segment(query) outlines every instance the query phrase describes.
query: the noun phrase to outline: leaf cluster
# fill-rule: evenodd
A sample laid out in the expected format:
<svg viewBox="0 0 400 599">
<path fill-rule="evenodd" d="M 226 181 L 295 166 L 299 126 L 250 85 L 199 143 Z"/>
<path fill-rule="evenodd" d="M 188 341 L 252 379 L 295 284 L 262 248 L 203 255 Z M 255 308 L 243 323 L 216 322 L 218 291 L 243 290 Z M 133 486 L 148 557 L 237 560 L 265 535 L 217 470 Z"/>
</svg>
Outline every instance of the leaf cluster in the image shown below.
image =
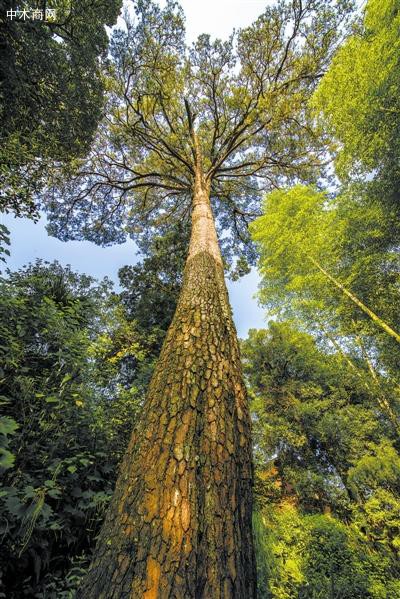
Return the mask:
<svg viewBox="0 0 400 599">
<path fill-rule="evenodd" d="M 1 344 L 0 395 L 1 405 L 0 428 L 0 465 L 2 480 L 0 496 L 2 548 L 0 566 L 2 587 L 7 597 L 16 598 L 23 595 L 45 597 L 51 591 L 62 597 L 70 597 L 69 590 L 76 586 L 79 572 L 85 567 L 113 489 L 119 461 L 124 451 L 143 398 L 142 393 L 134 379 L 147 354 L 134 322 L 127 322 L 123 309 L 107 281 L 98 284 L 90 277 L 75 274 L 68 267 L 39 262 L 0 280 L 0 330 Z"/>
<path fill-rule="evenodd" d="M 104 84 L 99 63 L 106 58 L 108 39 L 105 27 L 115 23 L 122 1 L 87 0 L 75 1 L 59 0 L 45 3 L 45 7 L 56 9 L 56 20 L 12 19 L 6 16 L 9 9 L 22 10 L 24 3 L 2 0 L 0 4 L 0 32 L 2 40 L 2 49 L 0 63 L 0 177 L 1 185 L 0 208 L 21 215 L 36 216 L 38 196 L 54 164 L 66 166 L 88 152 L 93 136 L 102 113 Z M 43 2 L 32 2 L 28 10 L 43 9 Z"/>
<path fill-rule="evenodd" d="M 242 345 L 244 368 L 252 403 L 256 476 L 257 510 L 255 514 L 255 531 L 261 596 L 274 598 L 357 597 L 379 598 L 395 596 L 398 592 L 398 546 L 399 540 L 398 497 L 400 481 L 399 438 L 386 414 L 379 409 L 378 397 L 367 390 L 340 352 L 327 352 L 318 347 L 311 336 L 298 330 L 288 323 L 271 323 L 268 330 L 252 330 Z M 355 365 L 362 375 L 367 375 L 361 361 Z"/>
</svg>

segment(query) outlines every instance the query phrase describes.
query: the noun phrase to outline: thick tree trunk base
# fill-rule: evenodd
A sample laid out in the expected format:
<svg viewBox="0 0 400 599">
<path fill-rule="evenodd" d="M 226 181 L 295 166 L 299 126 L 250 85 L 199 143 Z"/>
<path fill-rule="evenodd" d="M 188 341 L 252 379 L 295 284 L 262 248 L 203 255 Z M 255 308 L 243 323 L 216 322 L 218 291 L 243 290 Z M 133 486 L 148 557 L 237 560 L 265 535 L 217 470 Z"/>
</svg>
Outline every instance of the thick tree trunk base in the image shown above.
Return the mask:
<svg viewBox="0 0 400 599">
<path fill-rule="evenodd" d="M 81 599 L 176 598 L 223 599 L 234 598 L 251 599 L 255 597 L 255 570 L 251 526 L 252 504 L 252 479 L 250 425 L 245 388 L 242 377 L 236 333 L 230 311 L 222 266 L 211 253 L 201 252 L 188 259 L 181 296 L 150 386 L 140 424 L 134 432 L 122 465 L 114 496 L 99 538 L 91 568 L 77 596 Z"/>
</svg>

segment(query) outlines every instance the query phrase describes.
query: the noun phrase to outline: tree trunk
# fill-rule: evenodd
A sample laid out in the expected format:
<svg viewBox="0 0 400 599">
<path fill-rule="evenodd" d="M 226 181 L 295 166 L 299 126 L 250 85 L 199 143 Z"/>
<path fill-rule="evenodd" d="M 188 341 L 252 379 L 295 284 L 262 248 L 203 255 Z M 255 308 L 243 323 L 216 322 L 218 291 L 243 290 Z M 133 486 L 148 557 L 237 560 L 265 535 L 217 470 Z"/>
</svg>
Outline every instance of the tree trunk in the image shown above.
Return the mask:
<svg viewBox="0 0 400 599">
<path fill-rule="evenodd" d="M 400 435 L 400 425 L 399 420 L 383 393 L 378 379 L 368 356 L 365 351 L 360 337 L 356 334 L 356 339 L 362 354 L 375 384 L 375 389 L 371 388 L 371 385 L 364 379 L 364 372 L 359 369 L 335 339 L 325 328 L 320 321 L 317 322 L 323 333 L 330 341 L 338 352 L 343 358 L 353 371 L 363 383 L 369 394 L 376 398 L 378 404 L 381 409 L 389 418 L 397 434 Z"/>
<path fill-rule="evenodd" d="M 395 331 L 391 327 L 369 308 L 351 292 L 345 287 L 335 278 L 326 271 L 317 260 L 315 260 L 312 256 L 308 255 L 308 257 L 310 260 L 320 271 L 325 276 L 339 289 L 356 305 L 365 313 L 381 328 L 398 342 L 400 343 L 400 335 Z"/>
<path fill-rule="evenodd" d="M 193 197 L 192 232 L 182 289 L 173 321 L 169 329 L 150 385 L 141 420 L 134 432 L 122 465 L 114 496 L 100 534 L 91 566 L 77 595 L 77 599 L 168 598 L 202 598 L 206 599 L 233 598 L 254 599 L 256 582 L 251 524 L 252 508 L 252 478 L 250 422 L 245 389 L 242 377 L 236 333 L 231 315 L 220 254 L 209 199 L 209 188 L 198 167 Z"/>
</svg>

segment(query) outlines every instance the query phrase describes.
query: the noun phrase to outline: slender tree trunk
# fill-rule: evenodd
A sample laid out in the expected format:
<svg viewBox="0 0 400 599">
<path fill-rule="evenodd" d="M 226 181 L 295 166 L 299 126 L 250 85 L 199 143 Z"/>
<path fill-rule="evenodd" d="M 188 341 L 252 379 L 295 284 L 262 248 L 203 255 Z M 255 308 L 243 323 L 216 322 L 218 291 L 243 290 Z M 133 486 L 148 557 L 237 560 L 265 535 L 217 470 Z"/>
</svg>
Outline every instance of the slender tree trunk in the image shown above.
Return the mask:
<svg viewBox="0 0 400 599">
<path fill-rule="evenodd" d="M 359 334 L 355 333 L 356 340 L 359 347 L 362 355 L 366 363 L 374 384 L 375 389 L 374 390 L 379 404 L 389 417 L 397 434 L 400 435 L 400 424 L 399 419 L 395 412 L 392 410 L 391 406 L 382 390 L 380 382 L 370 359 Z M 353 321 L 354 328 L 356 328 L 355 322 Z"/>
<path fill-rule="evenodd" d="M 321 329 L 353 371 L 363 383 L 368 392 L 375 397 L 380 408 L 389 418 L 397 434 L 400 434 L 400 426 L 399 419 L 393 411 L 388 401 L 382 392 L 380 384 L 372 365 L 365 351 L 360 338 L 359 335 L 356 335 L 357 342 L 360 348 L 374 382 L 375 386 L 375 389 L 371 388 L 371 385 L 365 380 L 364 375 L 342 348 L 332 335 L 325 329 L 321 322 L 318 323 Z"/>
<path fill-rule="evenodd" d="M 237 339 L 231 315 L 220 254 L 209 199 L 209 189 L 197 167 L 192 213 L 192 233 L 182 289 L 175 315 L 166 337 L 149 389 L 140 423 L 134 432 L 122 465 L 114 496 L 99 537 L 91 567 L 77 595 L 81 599 L 159 598 L 252 599 L 257 595 L 251 525 L 252 505 L 252 479 L 250 421 L 240 363 Z"/>
<path fill-rule="evenodd" d="M 365 313 L 381 328 L 398 342 L 400 343 L 400 335 L 394 330 L 391 327 L 369 308 L 351 292 L 345 287 L 335 278 L 324 269 L 319 262 L 312 257 L 313 256 L 307 255 L 310 260 L 320 271 L 325 276 L 339 289 L 356 305 Z"/>
</svg>

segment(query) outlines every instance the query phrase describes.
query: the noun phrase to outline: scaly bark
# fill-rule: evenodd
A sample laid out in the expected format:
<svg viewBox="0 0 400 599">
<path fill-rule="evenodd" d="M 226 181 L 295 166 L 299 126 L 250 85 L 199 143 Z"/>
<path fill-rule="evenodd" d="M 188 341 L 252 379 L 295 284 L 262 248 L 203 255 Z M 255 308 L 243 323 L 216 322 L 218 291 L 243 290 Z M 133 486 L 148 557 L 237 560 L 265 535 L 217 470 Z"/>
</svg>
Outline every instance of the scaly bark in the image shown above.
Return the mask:
<svg viewBox="0 0 400 599">
<path fill-rule="evenodd" d="M 150 385 L 140 424 L 134 432 L 122 465 L 114 496 L 99 537 L 91 567 L 77 595 L 81 599 L 169 598 L 224 599 L 234 598 L 251 599 L 257 595 L 251 525 L 252 503 L 252 479 L 250 425 L 245 389 L 242 377 L 236 332 L 232 320 L 209 198 L 209 189 L 198 166 L 194 188 L 191 239 L 180 299 Z"/>
</svg>

